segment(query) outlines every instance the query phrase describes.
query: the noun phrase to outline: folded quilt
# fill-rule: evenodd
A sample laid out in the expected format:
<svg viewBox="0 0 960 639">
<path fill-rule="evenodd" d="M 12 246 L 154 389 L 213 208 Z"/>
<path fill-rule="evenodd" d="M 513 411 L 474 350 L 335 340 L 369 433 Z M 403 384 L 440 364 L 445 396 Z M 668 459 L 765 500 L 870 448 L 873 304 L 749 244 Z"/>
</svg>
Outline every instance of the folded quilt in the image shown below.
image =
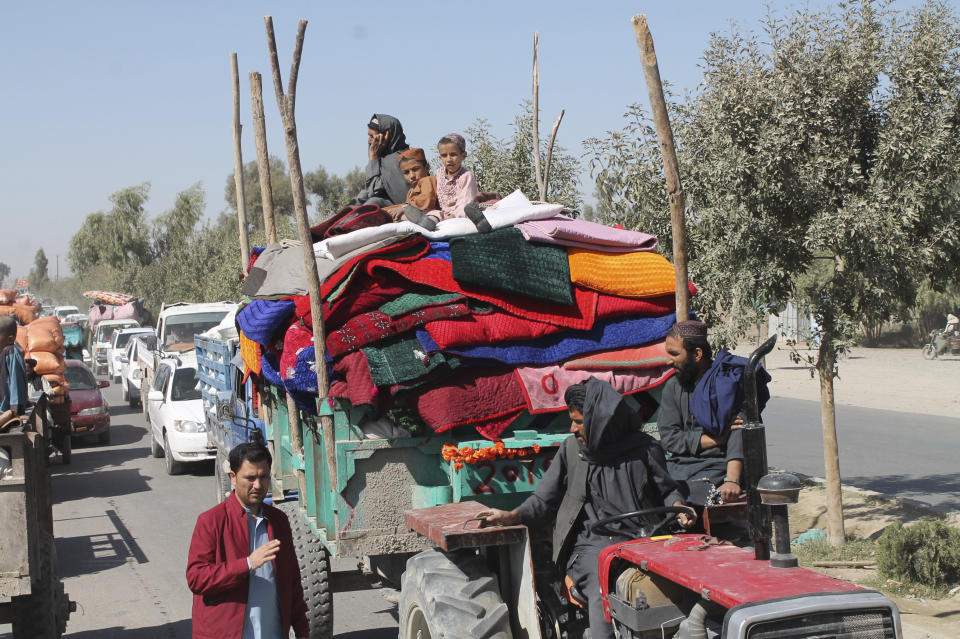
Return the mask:
<svg viewBox="0 0 960 639">
<path fill-rule="evenodd" d="M 362 351 L 366 357 L 374 385 L 380 387 L 397 385 L 423 377 L 438 367 L 447 364 L 448 357 L 438 351 L 427 353 L 416 338 L 411 336 L 395 338 L 378 344 L 363 347 Z"/>
<path fill-rule="evenodd" d="M 326 340 L 327 351 L 333 359 L 363 347 L 377 343 L 387 338 L 404 333 L 415 327 L 432 320 L 445 319 L 468 315 L 471 311 L 464 301 L 437 306 L 429 306 L 422 308 L 416 308 L 394 319 L 380 311 L 370 311 L 353 317 L 338 329 L 329 333 Z"/>
<path fill-rule="evenodd" d="M 517 225 L 526 240 L 546 244 L 554 244 L 591 250 L 617 253 L 637 251 L 654 251 L 658 244 L 658 237 L 641 232 L 614 228 L 586 220 L 573 219 L 563 216 L 548 219 L 524 222 Z"/>
<path fill-rule="evenodd" d="M 312 330 L 296 320 L 289 325 L 284 335 L 283 348 L 279 362 L 281 377 L 288 381 L 296 376 L 296 370 L 301 352 L 308 348 L 311 349 L 311 356 L 312 360 L 313 336 Z M 311 385 L 316 393 L 316 381 L 315 376 Z"/>
<path fill-rule="evenodd" d="M 525 241 L 520 231 L 511 227 L 487 233 L 455 238 L 450 241 L 450 252 L 452 259 L 452 273 L 455 280 L 462 285 L 479 287 L 562 304 L 573 304 L 573 298 L 568 259 L 565 248 L 533 244 Z"/>
<path fill-rule="evenodd" d="M 474 313 L 461 318 L 433 321 L 425 324 L 425 328 L 436 343 L 443 349 L 459 346 L 469 346 L 493 344 L 505 341 L 530 340 L 562 332 L 565 328 L 557 325 L 528 319 L 498 310 L 485 314 Z M 658 316 L 673 312 L 675 308 L 675 295 L 637 299 L 616 297 L 600 294 L 597 300 L 596 321 L 625 316 Z"/>
<path fill-rule="evenodd" d="M 313 245 L 315 254 L 319 257 L 334 260 L 350 252 L 382 240 L 414 234 L 437 240 L 477 233 L 475 225 L 468 218 L 452 218 L 438 223 L 435 231 L 429 231 L 411 222 L 406 221 L 365 228 L 326 239 Z M 509 227 L 524 221 L 554 217 L 562 211 L 562 206 L 553 204 L 532 204 L 518 190 L 483 212 L 493 229 Z"/>
<path fill-rule="evenodd" d="M 442 349 L 446 352 L 472 359 L 491 360 L 512 365 L 533 365 L 540 366 L 557 363 L 586 354 L 631 346 L 635 346 L 663 338 L 675 322 L 675 314 L 671 313 L 665 316 L 645 318 L 627 317 L 601 321 L 588 331 L 568 331 L 529 341 L 490 345 Z M 416 336 L 427 353 L 441 350 L 426 330 L 419 329 Z"/>
<path fill-rule="evenodd" d="M 341 358 L 334 364 L 333 375 L 329 391 L 330 397 L 346 399 L 354 406 L 371 405 L 378 408 L 379 392 L 372 379 L 369 365 L 363 352 L 357 351 L 348 354 Z"/>
<path fill-rule="evenodd" d="M 374 259 L 365 263 L 365 269 L 376 279 L 382 278 L 382 272 L 392 272 L 411 282 L 417 283 L 448 292 L 458 293 L 473 299 L 489 303 L 512 314 L 526 318 L 568 328 L 583 329 L 591 327 L 594 323 L 596 313 L 597 293 L 580 287 L 574 287 L 574 305 L 557 304 L 506 293 L 498 293 L 476 287 L 459 284 L 453 277 L 452 263 L 440 259 L 421 259 L 408 263 Z"/>
<path fill-rule="evenodd" d="M 571 248 L 568 251 L 571 278 L 574 283 L 601 292 L 624 297 L 645 297 L 661 295 L 675 291 L 675 273 L 674 268 L 665 257 L 653 252 L 608 253 Z"/>
<path fill-rule="evenodd" d="M 406 239 L 360 252 L 347 259 L 339 261 L 340 266 L 326 277 L 321 279 L 321 296 L 326 300 L 335 290 L 342 289 L 350 283 L 355 275 L 363 270 L 359 267 L 370 260 L 415 261 L 422 257 L 429 249 L 429 244 L 424 238 L 412 237 Z"/>
<path fill-rule="evenodd" d="M 429 384 L 408 395 L 407 400 L 429 427 L 437 434 L 458 426 L 473 425 L 485 438 L 496 439 L 517 415 L 525 409 L 526 404 L 520 383 L 510 368 L 497 367 L 488 369 L 462 369 L 445 378 L 442 384 Z"/>
<path fill-rule="evenodd" d="M 669 364 L 662 364 L 657 367 L 634 372 L 594 371 L 571 370 L 555 365 L 544 367 L 518 367 L 515 372 L 523 388 L 528 410 L 532 413 L 554 412 L 566 409 L 564 394 L 568 387 L 593 377 L 610 383 L 616 391 L 622 395 L 643 391 L 661 384 L 675 372 Z"/>
<path fill-rule="evenodd" d="M 564 362 L 563 367 L 568 370 L 596 371 L 601 370 L 634 370 L 660 367 L 669 363 L 663 341 L 658 341 L 646 345 L 617 349 L 596 353 Z"/>
<path fill-rule="evenodd" d="M 262 345 L 269 345 L 281 330 L 284 330 L 295 311 L 295 303 L 290 300 L 273 300 L 255 299 L 237 313 L 236 320 L 237 324 L 247 338 Z"/>
</svg>

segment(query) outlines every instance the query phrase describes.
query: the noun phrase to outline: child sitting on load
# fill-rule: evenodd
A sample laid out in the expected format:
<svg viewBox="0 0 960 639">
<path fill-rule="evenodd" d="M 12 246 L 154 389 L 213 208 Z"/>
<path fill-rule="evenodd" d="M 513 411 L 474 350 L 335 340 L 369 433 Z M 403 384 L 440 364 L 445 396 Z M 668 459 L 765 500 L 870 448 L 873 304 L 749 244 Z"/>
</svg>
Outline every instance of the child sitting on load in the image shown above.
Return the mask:
<svg viewBox="0 0 960 639">
<path fill-rule="evenodd" d="M 440 139 L 437 146 L 440 155 L 441 165 L 437 172 L 437 195 L 442 219 L 454 217 L 466 217 L 465 207 L 478 201 L 478 188 L 473 173 L 463 168 L 462 164 L 467 155 L 465 139 L 457 133 L 450 133 Z"/>
<path fill-rule="evenodd" d="M 400 170 L 407 182 L 409 188 L 405 204 L 385 207 L 395 221 L 408 220 L 429 230 L 434 230 L 440 218 L 440 212 L 437 198 L 436 177 L 429 174 L 429 167 L 422 148 L 410 148 L 400 153 L 398 160 Z"/>
</svg>

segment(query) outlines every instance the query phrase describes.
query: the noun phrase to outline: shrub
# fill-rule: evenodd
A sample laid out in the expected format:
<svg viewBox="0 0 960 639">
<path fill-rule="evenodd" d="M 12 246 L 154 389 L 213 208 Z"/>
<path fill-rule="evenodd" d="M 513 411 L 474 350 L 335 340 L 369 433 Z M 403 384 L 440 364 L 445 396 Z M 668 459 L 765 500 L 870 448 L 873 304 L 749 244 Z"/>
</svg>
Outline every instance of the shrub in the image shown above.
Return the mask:
<svg viewBox="0 0 960 639">
<path fill-rule="evenodd" d="M 922 521 L 908 527 L 899 522 L 888 527 L 880 537 L 876 554 L 878 570 L 883 576 L 901 581 L 911 581 L 935 588 L 939 588 L 960 582 L 960 529 L 951 527 L 940 521 Z"/>
</svg>

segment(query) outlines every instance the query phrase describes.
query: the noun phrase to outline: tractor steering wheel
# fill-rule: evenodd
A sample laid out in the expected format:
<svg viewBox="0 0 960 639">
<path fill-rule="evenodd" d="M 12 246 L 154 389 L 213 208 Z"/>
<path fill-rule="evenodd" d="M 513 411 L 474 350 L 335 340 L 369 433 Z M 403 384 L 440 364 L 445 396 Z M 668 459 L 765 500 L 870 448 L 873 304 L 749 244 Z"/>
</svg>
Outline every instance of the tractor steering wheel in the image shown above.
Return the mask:
<svg viewBox="0 0 960 639">
<path fill-rule="evenodd" d="M 662 514 L 668 515 L 647 534 L 648 538 L 654 536 L 675 519 L 679 513 L 697 514 L 693 507 L 665 506 L 644 509 L 612 516 L 591 523 L 590 528 L 592 534 L 618 534 L 606 529 L 607 525 L 627 519 L 642 517 L 647 515 Z"/>
</svg>

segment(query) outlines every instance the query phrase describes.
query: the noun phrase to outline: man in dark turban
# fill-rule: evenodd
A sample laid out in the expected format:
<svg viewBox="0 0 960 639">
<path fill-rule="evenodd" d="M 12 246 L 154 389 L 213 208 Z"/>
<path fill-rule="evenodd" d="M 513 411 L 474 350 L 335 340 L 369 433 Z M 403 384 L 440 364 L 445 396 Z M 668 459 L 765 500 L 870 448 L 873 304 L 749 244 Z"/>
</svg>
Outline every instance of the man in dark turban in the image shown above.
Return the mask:
<svg viewBox="0 0 960 639">
<path fill-rule="evenodd" d="M 690 499 L 702 505 L 713 486 L 725 502 L 739 500 L 742 495 L 741 481 L 743 468 L 742 428 L 744 421 L 740 413 L 743 392 L 741 378 L 732 376 L 731 371 L 742 373 L 744 360 L 721 349 L 715 361 L 707 336 L 707 325 L 700 321 L 689 320 L 676 323 L 666 337 L 665 348 L 676 373 L 663 387 L 658 423 L 662 446 L 668 454 L 668 468 L 671 475 L 695 496 Z M 760 369 L 757 376 L 761 408 L 769 396 L 765 388 L 770 376 Z M 735 538 L 742 532 L 738 526 L 728 526 L 729 532 L 714 532 L 719 536 Z"/>
<path fill-rule="evenodd" d="M 598 554 L 612 543 L 647 536 L 661 517 L 625 519 L 610 525 L 605 535 L 590 531 L 590 523 L 615 515 L 667 505 L 684 506 L 677 484 L 667 473 L 663 451 L 656 440 L 642 431 L 643 422 L 611 385 L 591 377 L 586 383 L 570 386 L 564 395 L 571 421 L 571 436 L 564 441 L 533 494 L 513 511 L 493 510 L 479 514 L 487 524 L 541 526 L 554 522 L 553 545 L 554 562 L 587 598 L 591 636 L 595 639 L 614 638 L 612 627 L 604 618 L 598 575 Z M 696 522 L 693 512 L 677 517 L 686 528 Z"/>
</svg>

